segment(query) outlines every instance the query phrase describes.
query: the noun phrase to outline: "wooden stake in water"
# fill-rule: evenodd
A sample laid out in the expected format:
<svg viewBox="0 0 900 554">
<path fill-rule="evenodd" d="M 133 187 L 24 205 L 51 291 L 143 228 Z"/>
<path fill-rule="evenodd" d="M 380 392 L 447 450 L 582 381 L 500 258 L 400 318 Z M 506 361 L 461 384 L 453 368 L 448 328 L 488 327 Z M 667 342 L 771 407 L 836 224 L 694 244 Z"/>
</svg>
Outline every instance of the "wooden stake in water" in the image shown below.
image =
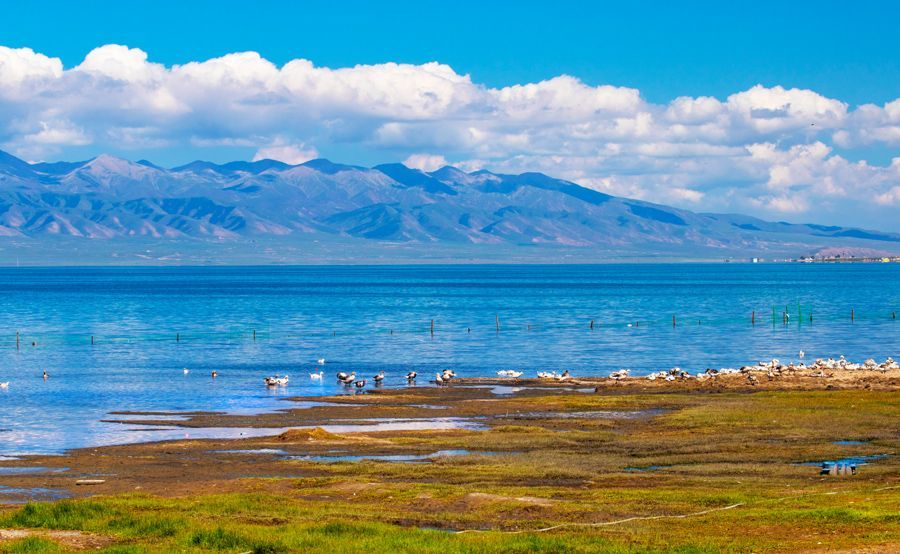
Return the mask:
<svg viewBox="0 0 900 554">
<path fill-rule="evenodd" d="M 430 331 L 432 338 L 434 335 L 434 321 L 432 318 L 431 322 Z"/>
<path fill-rule="evenodd" d="M 855 309 L 851 309 L 851 322 L 854 322 L 855 320 Z"/>
<path fill-rule="evenodd" d="M 254 343 L 256 340 L 256 330 L 254 329 L 252 333 Z"/>
<path fill-rule="evenodd" d="M 673 313 L 672 320 L 672 324 L 673 328 L 676 327 L 676 317 Z"/>
<path fill-rule="evenodd" d="M 176 333 L 176 342 L 180 342 L 180 333 Z"/>
<path fill-rule="evenodd" d="M 755 326 L 755 310 L 753 310 L 751 314 L 751 325 Z"/>
<path fill-rule="evenodd" d="M 94 345 L 95 343 L 95 339 L 93 335 L 91 337 L 91 345 Z"/>
<path fill-rule="evenodd" d="M 19 350 L 20 348 L 20 335 L 18 331 L 16 333 L 16 349 Z"/>
<path fill-rule="evenodd" d="M 496 330 L 499 334 L 500 328 L 500 324 L 499 315 L 495 315 L 495 318 Z"/>
<path fill-rule="evenodd" d="M 594 328 L 594 321 L 593 318 L 590 322 L 589 326 L 590 330 L 593 330 Z"/>
</svg>

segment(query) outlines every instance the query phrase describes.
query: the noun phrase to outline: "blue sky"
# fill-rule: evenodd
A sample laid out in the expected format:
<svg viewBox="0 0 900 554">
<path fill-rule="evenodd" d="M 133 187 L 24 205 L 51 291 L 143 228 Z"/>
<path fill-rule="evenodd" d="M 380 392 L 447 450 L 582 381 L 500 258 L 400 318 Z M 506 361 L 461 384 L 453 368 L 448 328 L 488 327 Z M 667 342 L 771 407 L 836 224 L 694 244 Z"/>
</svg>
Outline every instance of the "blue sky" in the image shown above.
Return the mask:
<svg viewBox="0 0 900 554">
<path fill-rule="evenodd" d="M 61 58 L 68 67 L 79 63 L 92 48 L 105 43 L 125 44 L 148 51 L 154 61 L 170 64 L 210 58 L 237 51 L 254 50 L 278 65 L 300 56 L 331 67 L 392 61 L 414 63 L 438 60 L 490 86 L 537 81 L 565 73 L 577 76 L 589 84 L 613 84 L 638 88 L 649 101 L 663 102 L 682 95 L 727 95 L 758 83 L 811 89 L 853 104 L 887 102 L 900 96 L 900 2 L 756 1 L 751 3 L 712 1 L 679 2 L 465 1 L 445 2 L 421 1 L 207 1 L 46 1 L 38 2 L 6 2 L 3 8 L 2 45 L 27 47 Z"/>
<path fill-rule="evenodd" d="M 400 160 L 427 170 L 444 163 L 503 171 L 541 170 L 603 191 L 701 210 L 742 211 L 784 220 L 829 220 L 852 213 L 862 221 L 891 213 L 900 203 L 900 44 L 895 26 L 900 17 L 900 3 L 890 2 L 509 2 L 207 2 L 67 2 L 9 3 L 3 7 L 0 40 L 0 147 L 29 160 L 85 159 L 103 152 L 172 166 L 196 159 L 219 161 L 273 157 L 294 163 L 315 155 L 365 165 Z"/>
</svg>

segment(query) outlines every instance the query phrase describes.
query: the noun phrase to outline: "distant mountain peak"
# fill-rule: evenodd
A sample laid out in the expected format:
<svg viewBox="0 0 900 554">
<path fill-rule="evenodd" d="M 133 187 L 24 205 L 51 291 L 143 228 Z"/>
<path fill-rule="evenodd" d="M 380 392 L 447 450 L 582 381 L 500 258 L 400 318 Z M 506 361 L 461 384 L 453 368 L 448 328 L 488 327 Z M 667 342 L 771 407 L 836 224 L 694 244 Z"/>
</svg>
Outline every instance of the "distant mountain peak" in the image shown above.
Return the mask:
<svg viewBox="0 0 900 554">
<path fill-rule="evenodd" d="M 0 235 L 54 242 L 62 236 L 111 241 L 90 247 L 128 249 L 136 237 L 165 238 L 180 245 L 225 241 L 240 260 L 254 260 L 256 246 L 269 240 L 300 249 L 313 242 L 339 257 L 347 241 L 366 241 L 367 248 L 425 245 L 428 256 L 488 247 L 499 260 L 524 245 L 542 247 L 551 260 L 555 248 L 568 249 L 569 256 L 639 255 L 702 258 L 771 256 L 774 251 L 798 256 L 826 248 L 866 248 L 879 251 L 900 251 L 900 234 L 825 225 L 778 223 L 742 215 L 704 214 L 657 204 L 612 196 L 537 172 L 506 174 L 480 170 L 469 173 L 449 165 L 430 173 L 395 162 L 369 168 L 335 163 L 322 157 L 296 166 L 273 160 L 237 161 L 220 164 L 201 160 L 166 170 L 146 160 L 135 162 L 105 154 L 84 162 L 29 163 L 0 151 Z"/>
</svg>

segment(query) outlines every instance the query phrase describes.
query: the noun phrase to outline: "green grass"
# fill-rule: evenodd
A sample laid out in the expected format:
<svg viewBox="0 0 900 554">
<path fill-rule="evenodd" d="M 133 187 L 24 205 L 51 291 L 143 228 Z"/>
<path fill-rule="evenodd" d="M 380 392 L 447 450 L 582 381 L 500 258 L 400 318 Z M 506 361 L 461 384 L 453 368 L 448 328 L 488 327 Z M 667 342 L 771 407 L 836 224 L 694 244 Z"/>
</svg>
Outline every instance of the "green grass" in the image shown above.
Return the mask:
<svg viewBox="0 0 900 554">
<path fill-rule="evenodd" d="M 842 391 L 696 395 L 678 394 L 513 398 L 500 409 L 547 410 L 547 405 L 577 410 L 666 408 L 664 413 L 652 419 L 610 420 L 547 419 L 507 422 L 487 431 L 407 432 L 380 436 L 398 449 L 429 451 L 452 448 L 511 452 L 494 456 L 467 456 L 414 465 L 390 463 L 326 464 L 295 462 L 306 478 L 249 479 L 241 492 L 174 498 L 135 494 L 29 505 L 0 514 L 0 528 L 72 529 L 110 538 L 105 553 L 184 552 L 328 553 L 373 552 L 457 553 L 596 552 L 628 553 L 785 552 L 830 548 L 884 550 L 900 545 L 900 489 L 896 489 L 900 463 L 895 455 L 863 467 L 859 476 L 844 479 L 820 478 L 815 467 L 796 465 L 796 461 L 832 458 L 840 454 L 893 451 L 900 446 L 895 427 L 900 410 L 892 392 Z M 633 517 L 686 514 L 737 504 L 741 507 L 685 519 L 641 519 L 608 526 L 567 528 L 545 533 L 504 533 L 499 531 L 528 531 L 565 522 L 606 522 Z M 0 544 L 0 552 L 55 552 L 61 548 L 49 540 L 34 537 Z M 849 436 L 871 439 L 873 444 L 849 447 L 832 444 Z M 625 466 L 671 465 L 655 472 L 626 472 Z M 483 529 L 487 532 L 459 534 L 439 529 Z"/>
</svg>

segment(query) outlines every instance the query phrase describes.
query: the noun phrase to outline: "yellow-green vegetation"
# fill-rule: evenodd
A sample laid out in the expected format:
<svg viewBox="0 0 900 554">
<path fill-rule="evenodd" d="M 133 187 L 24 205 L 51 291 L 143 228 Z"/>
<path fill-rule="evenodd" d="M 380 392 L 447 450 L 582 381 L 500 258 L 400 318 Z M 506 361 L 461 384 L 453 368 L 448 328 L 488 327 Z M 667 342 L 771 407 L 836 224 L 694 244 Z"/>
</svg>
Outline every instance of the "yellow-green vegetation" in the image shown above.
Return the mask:
<svg viewBox="0 0 900 554">
<path fill-rule="evenodd" d="M 437 458 L 427 463 L 274 461 L 295 470 L 298 477 L 274 478 L 249 477 L 233 492 L 193 491 L 188 496 L 133 493 L 13 507 L 0 514 L 0 529 L 34 529 L 34 536 L 0 543 L 0 552 L 54 552 L 78 548 L 43 530 L 73 530 L 98 539 L 102 552 L 464 552 L 784 552 L 844 550 L 900 551 L 900 462 L 897 457 L 900 399 L 894 391 L 845 390 L 741 393 L 601 394 L 545 393 L 485 401 L 487 430 L 420 431 L 377 433 L 345 440 L 341 450 L 355 452 L 430 452 L 465 448 L 470 454 Z M 858 475 L 850 477 L 819 476 L 819 467 L 798 463 L 874 454 L 889 455 L 862 466 Z M 341 444 L 342 437 L 327 433 L 301 432 L 296 439 Z M 476 400 L 460 399 L 454 407 L 471 414 Z M 643 411 L 629 417 L 600 415 L 604 411 Z M 405 393 L 412 404 L 436 400 Z M 843 439 L 863 444 L 834 444 Z"/>
</svg>

